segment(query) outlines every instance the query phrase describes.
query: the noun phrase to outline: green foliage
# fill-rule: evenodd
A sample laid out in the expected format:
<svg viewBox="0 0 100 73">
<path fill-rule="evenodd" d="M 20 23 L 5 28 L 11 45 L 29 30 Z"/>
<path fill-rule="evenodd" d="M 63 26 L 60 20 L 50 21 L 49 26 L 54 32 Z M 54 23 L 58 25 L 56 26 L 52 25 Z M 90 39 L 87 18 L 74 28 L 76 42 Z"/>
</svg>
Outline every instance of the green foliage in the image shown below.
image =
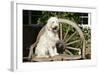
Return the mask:
<svg viewBox="0 0 100 73">
<path fill-rule="evenodd" d="M 91 48 L 91 30 L 88 26 L 88 28 L 85 28 L 81 30 L 83 31 L 86 42 L 86 48 Z"/>
<path fill-rule="evenodd" d="M 38 18 L 37 24 L 46 24 L 47 20 L 51 17 L 54 16 L 60 18 L 68 19 L 73 21 L 77 23 L 79 22 L 80 18 L 79 19 L 79 14 L 78 13 L 66 12 L 52 12 L 42 11 L 42 14 L 40 18 Z"/>
</svg>

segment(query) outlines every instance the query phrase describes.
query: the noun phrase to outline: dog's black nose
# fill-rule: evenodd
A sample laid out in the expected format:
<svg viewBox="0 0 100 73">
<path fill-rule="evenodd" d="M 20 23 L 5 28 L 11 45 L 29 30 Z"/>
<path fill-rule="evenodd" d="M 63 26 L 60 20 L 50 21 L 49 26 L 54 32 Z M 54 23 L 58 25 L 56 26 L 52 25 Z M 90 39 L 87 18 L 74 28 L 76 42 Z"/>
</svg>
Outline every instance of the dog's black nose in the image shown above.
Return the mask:
<svg viewBox="0 0 100 73">
<path fill-rule="evenodd" d="M 58 27 L 56 25 L 53 29 L 53 30 L 57 30 Z"/>
</svg>

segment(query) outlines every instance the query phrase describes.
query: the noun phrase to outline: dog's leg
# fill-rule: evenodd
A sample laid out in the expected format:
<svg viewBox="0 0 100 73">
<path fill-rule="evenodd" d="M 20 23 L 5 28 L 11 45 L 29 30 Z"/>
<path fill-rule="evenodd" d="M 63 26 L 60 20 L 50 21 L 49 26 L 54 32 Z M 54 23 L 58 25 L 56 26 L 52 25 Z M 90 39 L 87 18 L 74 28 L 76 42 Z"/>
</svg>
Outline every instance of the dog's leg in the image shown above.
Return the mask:
<svg viewBox="0 0 100 73">
<path fill-rule="evenodd" d="M 43 57 L 48 58 L 49 57 L 46 53 L 47 49 L 46 51 L 45 47 L 40 46 L 42 47 L 37 46 L 35 53 L 37 58 L 45 58 Z"/>
<path fill-rule="evenodd" d="M 39 53 L 35 56 L 38 58 L 48 58 L 49 56 L 43 53 Z"/>
<path fill-rule="evenodd" d="M 55 55 L 59 55 L 57 52 L 57 48 L 55 46 L 54 49 L 54 53 Z"/>
<path fill-rule="evenodd" d="M 49 54 L 51 57 L 55 56 L 54 51 L 54 49 L 50 47 L 49 46 L 48 52 L 49 50 Z"/>
</svg>

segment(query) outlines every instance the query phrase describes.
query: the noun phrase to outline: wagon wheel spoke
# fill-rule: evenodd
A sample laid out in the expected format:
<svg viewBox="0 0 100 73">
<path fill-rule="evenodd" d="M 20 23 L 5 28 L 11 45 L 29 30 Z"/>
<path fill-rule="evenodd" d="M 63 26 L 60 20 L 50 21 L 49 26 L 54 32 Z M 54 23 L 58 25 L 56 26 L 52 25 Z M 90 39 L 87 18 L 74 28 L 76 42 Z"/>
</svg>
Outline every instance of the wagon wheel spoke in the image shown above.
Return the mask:
<svg viewBox="0 0 100 73">
<path fill-rule="evenodd" d="M 71 42 L 70 42 L 66 44 L 67 46 L 75 43 L 80 42 L 80 40 L 76 40 Z"/>
<path fill-rule="evenodd" d="M 67 46 L 66 48 L 68 49 L 80 51 L 82 49 L 78 48 Z"/>
<path fill-rule="evenodd" d="M 75 55 L 73 53 L 66 49 L 65 52 L 71 55 L 71 56 Z"/>
<path fill-rule="evenodd" d="M 77 32 L 75 31 L 65 42 L 67 43 Z"/>
<path fill-rule="evenodd" d="M 78 51 L 79 56 L 81 54 L 81 50 L 82 49 L 78 48 L 67 46 L 66 49 L 69 49 Z"/>
<path fill-rule="evenodd" d="M 62 24 L 60 22 L 60 40 L 62 40 Z"/>
<path fill-rule="evenodd" d="M 66 32 L 63 40 L 65 40 L 68 33 L 70 29 L 70 26 L 68 26 L 68 28 Z"/>
</svg>

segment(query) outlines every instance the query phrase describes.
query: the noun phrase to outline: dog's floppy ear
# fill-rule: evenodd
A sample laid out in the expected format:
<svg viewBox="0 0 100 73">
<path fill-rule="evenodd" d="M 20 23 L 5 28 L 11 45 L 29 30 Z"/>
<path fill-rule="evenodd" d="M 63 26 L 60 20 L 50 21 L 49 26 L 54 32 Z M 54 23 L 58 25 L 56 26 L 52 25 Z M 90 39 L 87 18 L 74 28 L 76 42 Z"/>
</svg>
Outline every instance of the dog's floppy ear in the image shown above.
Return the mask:
<svg viewBox="0 0 100 73">
<path fill-rule="evenodd" d="M 47 30 L 51 31 L 52 30 L 50 24 L 49 25 L 48 22 L 46 26 Z"/>
<path fill-rule="evenodd" d="M 46 26 L 47 30 L 51 31 L 52 30 L 50 21 L 48 19 Z"/>
</svg>

